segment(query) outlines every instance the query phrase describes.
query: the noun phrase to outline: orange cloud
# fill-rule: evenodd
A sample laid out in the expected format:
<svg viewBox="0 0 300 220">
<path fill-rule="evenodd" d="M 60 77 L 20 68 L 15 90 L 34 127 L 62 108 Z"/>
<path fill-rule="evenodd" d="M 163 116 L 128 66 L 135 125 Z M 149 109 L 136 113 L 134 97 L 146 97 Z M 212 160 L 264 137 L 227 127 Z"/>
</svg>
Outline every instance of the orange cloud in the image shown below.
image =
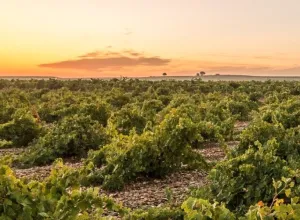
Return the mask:
<svg viewBox="0 0 300 220">
<path fill-rule="evenodd" d="M 157 56 L 153 56 L 149 57 L 143 55 L 143 54 L 136 52 L 132 50 L 125 50 L 122 52 L 113 52 L 109 51 L 105 52 L 96 51 L 85 54 L 78 57 L 80 59 L 62 61 L 53 63 L 40 64 L 39 67 L 47 68 L 64 69 L 77 69 L 93 71 L 100 71 L 103 69 L 120 69 L 124 67 L 149 66 L 163 66 L 168 64 L 172 61 L 169 59 L 164 59 Z"/>
</svg>

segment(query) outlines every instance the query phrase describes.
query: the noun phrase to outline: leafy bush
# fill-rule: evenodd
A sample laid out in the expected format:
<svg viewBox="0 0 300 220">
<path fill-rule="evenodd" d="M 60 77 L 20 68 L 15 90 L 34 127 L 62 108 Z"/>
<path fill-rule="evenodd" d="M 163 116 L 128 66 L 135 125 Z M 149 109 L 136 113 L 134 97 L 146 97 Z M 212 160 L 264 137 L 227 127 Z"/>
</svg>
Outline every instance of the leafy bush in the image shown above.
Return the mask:
<svg viewBox="0 0 300 220">
<path fill-rule="evenodd" d="M 216 202 L 213 204 L 206 200 L 201 199 L 189 198 L 188 198 L 181 206 L 184 211 L 185 215 L 185 219 L 193 220 L 200 219 L 222 220 L 232 220 L 236 219 L 235 215 L 229 210 L 226 208 L 224 204 L 220 204 Z"/>
<path fill-rule="evenodd" d="M 275 138 L 278 140 L 282 140 L 285 134 L 285 129 L 279 124 L 273 124 L 263 121 L 262 120 L 258 118 L 253 121 L 246 129 L 242 131 L 242 133 L 240 137 L 241 142 L 240 142 L 238 150 L 239 151 L 243 153 L 250 147 L 253 147 L 255 142 L 258 141 L 263 144 L 267 142 L 269 140 L 273 138 Z"/>
<path fill-rule="evenodd" d="M 142 105 L 141 112 L 142 116 L 143 116 L 148 120 L 146 121 L 150 121 L 154 122 L 156 114 L 162 110 L 163 110 L 164 106 L 162 102 L 159 100 L 155 99 L 151 99 L 149 100 L 144 100 Z"/>
<path fill-rule="evenodd" d="M 296 127 L 300 125 L 300 101 L 296 99 L 290 99 L 286 101 L 265 106 L 261 110 L 262 114 L 262 118 L 263 120 L 274 124 L 279 123 L 283 125 L 283 127 L 287 129 Z"/>
<path fill-rule="evenodd" d="M 154 81 L 123 78 L 110 80 L 29 80 L 0 80 L 0 147 L 30 146 L 17 162 L 24 166 L 41 165 L 52 162 L 58 157 L 85 157 L 88 151 L 92 149 L 84 166 L 76 171 L 61 167 L 52 173 L 52 178 L 43 183 L 29 183 L 27 187 L 22 179 L 10 188 L 3 182 L 13 180 L 13 175 L 5 174 L 0 181 L 0 214 L 5 213 L 4 219 L 16 219 L 18 214 L 34 219 L 66 219 L 70 218 L 97 219 L 101 217 L 92 210 L 99 210 L 94 199 L 87 199 L 89 208 L 81 207 L 83 198 L 92 198 L 83 191 L 78 191 L 72 186 L 73 182 L 84 185 L 92 183 L 101 184 L 104 188 L 112 190 L 121 189 L 124 185 L 138 177 L 160 177 L 183 168 L 202 169 L 207 166 L 201 155 L 194 152 L 193 148 L 202 148 L 207 141 L 223 143 L 236 137 L 241 143 L 227 155 L 226 160 L 216 165 L 211 172 L 209 185 L 192 194 L 202 199 L 190 199 L 182 206 L 184 210 L 173 206 L 141 210 L 131 213 L 134 219 L 168 218 L 205 219 L 219 219 L 226 214 L 230 220 L 234 212 L 234 219 L 277 219 L 298 218 L 299 208 L 300 181 L 298 171 L 300 164 L 300 123 L 299 82 L 204 82 L 200 80 L 169 81 Z M 279 192 L 272 188 L 273 178 L 277 179 L 283 176 L 291 179 L 294 185 L 284 193 L 281 186 L 277 185 Z M 251 120 L 250 126 L 245 129 L 238 138 L 239 131 L 235 132 L 234 127 L 236 120 Z M 13 194 L 14 188 L 16 193 L 6 201 L 4 210 L 4 199 Z M 24 201 L 15 200 L 20 194 L 24 196 Z M 1 161 L 9 162 L 13 158 L 3 157 Z M 10 203 L 17 212 L 13 214 Z M 26 206 L 28 197 L 30 204 Z"/>
<path fill-rule="evenodd" d="M 145 132 L 140 135 L 134 134 L 113 140 L 111 144 L 105 146 L 100 150 L 90 153 L 88 160 L 94 162 L 97 167 L 105 166 L 104 168 L 96 171 L 93 176 L 94 181 L 98 181 L 111 190 L 116 190 L 122 188 L 123 184 L 131 180 L 140 175 L 156 177 L 160 177 L 181 167 L 182 163 L 197 167 L 205 165 L 204 159 L 198 154 L 193 152 L 191 148 L 192 143 L 201 137 L 198 132 L 197 124 L 193 123 L 186 115 L 179 114 L 177 110 L 173 109 L 165 118 L 163 122 L 159 126 L 155 128 L 154 132 Z"/>
<path fill-rule="evenodd" d="M 154 207 L 156 208 L 152 208 L 145 210 L 135 210 L 125 217 L 126 220 L 165 220 L 169 219 L 176 220 L 183 220 L 184 216 L 184 212 L 179 208 L 162 207 L 160 208 Z"/>
<path fill-rule="evenodd" d="M 291 128 L 285 129 L 283 125 L 278 123 L 272 123 L 266 122 L 258 118 L 253 121 L 242 133 L 240 137 L 241 141 L 239 145 L 236 150 L 237 151 L 231 152 L 235 155 L 240 155 L 246 152 L 250 148 L 258 149 L 254 142 L 258 141 L 263 145 L 267 143 L 270 139 L 276 138 L 279 146 L 276 152 L 276 156 L 280 157 L 282 159 L 287 161 L 290 166 L 296 168 L 300 163 L 300 151 L 299 147 L 300 133 L 300 126 Z"/>
<path fill-rule="evenodd" d="M 30 165 L 34 164 L 39 165 L 47 164 L 54 161 L 56 158 L 63 157 L 84 157 L 90 149 L 96 149 L 108 143 L 110 138 L 106 131 L 97 121 L 94 121 L 88 116 L 73 115 L 75 116 L 66 117 L 61 121 L 51 130 L 44 136 L 40 137 L 33 145 L 29 147 L 27 151 L 19 158 L 19 162 Z"/>
<path fill-rule="evenodd" d="M 124 94 L 124 91 L 122 91 L 118 89 L 113 89 L 115 90 L 111 91 L 111 95 L 112 96 L 108 97 L 107 102 L 111 104 L 112 106 L 120 109 L 123 106 L 129 103 L 130 103 L 130 94 Z"/>
<path fill-rule="evenodd" d="M 94 120 L 95 120 L 105 127 L 106 125 L 107 127 L 107 123 L 110 116 L 110 112 L 108 104 L 107 104 L 103 102 L 97 102 L 95 103 L 91 103 L 80 106 L 80 113 L 84 115 L 89 115 L 93 121 Z"/>
<path fill-rule="evenodd" d="M 249 116 L 250 108 L 244 103 L 242 102 L 232 101 L 228 103 L 228 107 L 232 115 L 237 115 L 237 119 L 245 121 L 248 120 Z"/>
<path fill-rule="evenodd" d="M 133 128 L 139 134 L 141 134 L 146 124 L 146 120 L 141 114 L 139 109 L 133 107 L 127 106 L 125 106 L 113 114 L 109 120 L 109 121 L 113 127 L 115 127 L 116 130 L 122 134 L 127 135 L 129 135 L 130 132 Z"/>
<path fill-rule="evenodd" d="M 293 170 L 288 166 L 288 162 L 276 155 L 279 145 L 274 138 L 263 145 L 256 141 L 256 149 L 251 148 L 245 153 L 226 161 L 220 163 L 210 172 L 211 185 L 210 187 L 214 198 L 225 203 L 229 209 L 242 213 L 251 205 L 260 200 L 270 202 L 275 191 L 271 187 L 273 179 L 279 179 L 283 176 L 287 177 L 291 177 L 295 175 Z M 297 187 L 295 190 L 299 191 L 299 181 L 296 181 Z"/>
<path fill-rule="evenodd" d="M 12 117 L 12 120 L 6 123 L 2 124 L 0 124 L 0 141 L 3 143 L 9 143 L 9 145 L 16 147 L 25 147 L 36 138 L 37 138 L 40 133 L 41 126 L 35 118 L 28 112 L 21 109 L 15 112 Z M 7 145 L 3 144 L 4 148 Z"/>
<path fill-rule="evenodd" d="M 127 212 L 127 210 L 118 205 L 108 198 L 103 196 L 99 196 L 99 189 L 95 188 L 90 188 L 86 190 L 79 190 L 78 180 L 78 172 L 71 171 L 60 162 L 58 162 L 50 177 L 43 183 L 33 181 L 26 183 L 22 180 L 16 178 L 11 170 L 6 165 L 0 165 L 0 219 L 26 219 L 30 220 L 57 219 L 71 220 L 76 219 L 100 219 L 104 208 L 111 211 L 116 211 L 122 215 Z"/>
</svg>

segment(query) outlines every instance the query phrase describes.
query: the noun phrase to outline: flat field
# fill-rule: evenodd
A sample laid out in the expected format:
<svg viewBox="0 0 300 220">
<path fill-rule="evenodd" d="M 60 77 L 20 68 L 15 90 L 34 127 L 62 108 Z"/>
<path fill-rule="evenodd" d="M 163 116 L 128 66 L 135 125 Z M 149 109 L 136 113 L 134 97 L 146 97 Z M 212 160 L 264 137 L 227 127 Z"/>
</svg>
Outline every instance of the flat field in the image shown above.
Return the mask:
<svg viewBox="0 0 300 220">
<path fill-rule="evenodd" d="M 237 80 L 232 76 L 205 76 L 198 80 L 191 80 L 193 77 L 159 77 L 145 78 L 138 80 L 130 78 L 99 80 L 62 80 L 58 79 L 40 80 L 0 80 L 0 215 L 8 219 L 42 219 L 100 219 L 106 218 L 142 220 L 147 219 L 219 219 L 224 215 L 228 219 L 247 219 L 247 216 L 274 216 L 278 219 L 289 214 L 289 219 L 299 219 L 300 205 L 300 167 L 300 80 L 270 80 L 259 77 L 241 77 Z M 248 79 L 261 79 L 255 81 Z"/>
<path fill-rule="evenodd" d="M 155 81 L 158 80 L 184 80 L 201 79 L 204 81 L 266 81 L 270 80 L 277 81 L 300 81 L 300 75 L 299 77 L 295 76 L 263 76 L 233 75 L 207 75 L 205 76 L 200 77 L 192 76 L 165 76 L 145 77 L 139 78 L 139 79 Z"/>
</svg>

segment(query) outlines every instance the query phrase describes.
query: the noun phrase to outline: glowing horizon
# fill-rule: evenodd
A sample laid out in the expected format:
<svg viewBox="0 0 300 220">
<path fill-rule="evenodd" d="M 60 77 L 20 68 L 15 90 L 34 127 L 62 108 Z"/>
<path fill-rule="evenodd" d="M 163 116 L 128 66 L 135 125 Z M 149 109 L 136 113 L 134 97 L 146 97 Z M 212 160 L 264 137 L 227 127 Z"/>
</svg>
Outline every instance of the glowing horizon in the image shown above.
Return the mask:
<svg viewBox="0 0 300 220">
<path fill-rule="evenodd" d="M 158 76 L 165 72 L 169 75 L 193 75 L 200 71 L 205 71 L 209 74 L 267 75 L 300 76 L 300 16 L 299 12 L 300 2 L 296 0 L 289 0 L 284 2 L 280 0 L 241 0 L 192 0 L 185 2 L 178 0 L 169 1 L 165 0 L 155 0 L 151 1 L 141 0 L 114 0 L 110 1 L 102 0 L 67 0 L 63 1 L 55 0 L 48 1 L 30 0 L 11 0 L 0 4 L 0 26 L 2 30 L 0 44 L 0 76 L 29 76 L 82 77 L 151 76 Z"/>
</svg>

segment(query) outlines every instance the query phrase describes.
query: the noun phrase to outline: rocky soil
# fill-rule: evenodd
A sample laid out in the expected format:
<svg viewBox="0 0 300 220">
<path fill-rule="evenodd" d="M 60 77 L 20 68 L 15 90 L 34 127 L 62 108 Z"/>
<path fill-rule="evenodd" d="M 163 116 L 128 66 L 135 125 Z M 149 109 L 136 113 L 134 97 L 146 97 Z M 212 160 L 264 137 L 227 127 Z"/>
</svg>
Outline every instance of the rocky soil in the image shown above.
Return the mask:
<svg viewBox="0 0 300 220">
<path fill-rule="evenodd" d="M 112 193 L 102 191 L 106 194 L 124 204 L 124 206 L 135 209 L 136 208 L 151 207 L 160 206 L 167 202 L 167 196 L 166 189 L 169 189 L 172 195 L 173 201 L 179 204 L 185 199 L 190 189 L 200 187 L 207 183 L 206 177 L 207 173 L 200 171 L 181 171 L 172 174 L 162 179 L 152 179 L 137 181 L 126 186 L 124 190 L 120 192 Z M 49 176 L 52 166 L 43 166 L 41 167 L 34 167 L 26 169 L 21 169 L 13 168 L 14 171 L 17 177 L 30 179 L 41 180 Z M 207 143 L 204 149 L 195 150 L 202 154 L 208 162 L 216 162 L 224 159 L 226 155 L 223 149 L 216 143 Z M 13 148 L 8 149 L 0 149 L 0 158 L 6 155 L 11 155 L 15 156 L 21 153 L 23 149 Z M 235 126 L 235 130 L 239 133 L 248 126 L 248 122 L 238 122 Z M 76 161 L 68 161 L 64 164 L 74 168 L 79 168 L 83 163 Z M 232 148 L 238 145 L 238 141 L 232 141 L 226 143 L 229 148 Z"/>
<path fill-rule="evenodd" d="M 16 156 L 20 154 L 24 151 L 22 148 L 5 148 L 1 149 L 0 147 L 0 158 L 5 157 L 3 156 L 9 155 Z"/>
<path fill-rule="evenodd" d="M 234 128 L 235 132 L 239 133 L 243 131 L 247 126 L 248 128 L 249 122 L 245 121 L 237 121 L 234 126 Z"/>
<path fill-rule="evenodd" d="M 124 206 L 132 208 L 150 207 L 161 206 L 167 202 L 167 195 L 166 190 L 170 191 L 174 202 L 178 204 L 182 203 L 186 197 L 187 194 L 191 188 L 197 188 L 204 185 L 206 182 L 206 172 L 190 171 L 183 171 L 172 174 L 167 177 L 163 179 L 157 179 L 139 182 L 133 183 L 125 187 L 124 191 L 107 194 L 117 201 L 121 202 Z"/>
<path fill-rule="evenodd" d="M 25 169 L 23 169 L 13 168 L 13 169 L 15 173 L 18 178 L 26 178 L 26 179 L 42 181 L 43 180 L 49 176 L 52 168 L 52 165 L 48 165 L 46 166 L 38 166 Z M 66 162 L 65 165 L 66 165 L 73 168 L 78 168 L 83 165 L 82 164 L 81 162 Z"/>
<path fill-rule="evenodd" d="M 184 201 L 190 189 L 202 186 L 207 182 L 206 179 L 207 173 L 202 171 L 181 171 L 172 174 L 162 179 L 146 179 L 134 182 L 126 186 L 123 191 L 114 193 L 103 191 L 101 192 L 113 198 L 117 201 L 123 203 L 124 206 L 134 209 L 137 208 L 151 207 L 160 206 L 167 202 L 167 196 L 166 189 L 169 189 L 172 195 L 173 201 L 179 204 Z M 39 166 L 23 169 L 13 168 L 14 171 L 17 177 L 41 181 L 50 175 L 52 165 L 46 166 Z M 219 161 L 225 157 L 224 151 L 216 144 L 212 144 L 204 149 L 198 150 L 205 158 L 208 161 Z M 12 149 L 0 149 L 0 157 L 6 155 L 18 155 L 23 150 L 11 148 Z M 69 161 L 64 163 L 66 165 L 75 168 L 81 167 L 83 162 Z"/>
</svg>

